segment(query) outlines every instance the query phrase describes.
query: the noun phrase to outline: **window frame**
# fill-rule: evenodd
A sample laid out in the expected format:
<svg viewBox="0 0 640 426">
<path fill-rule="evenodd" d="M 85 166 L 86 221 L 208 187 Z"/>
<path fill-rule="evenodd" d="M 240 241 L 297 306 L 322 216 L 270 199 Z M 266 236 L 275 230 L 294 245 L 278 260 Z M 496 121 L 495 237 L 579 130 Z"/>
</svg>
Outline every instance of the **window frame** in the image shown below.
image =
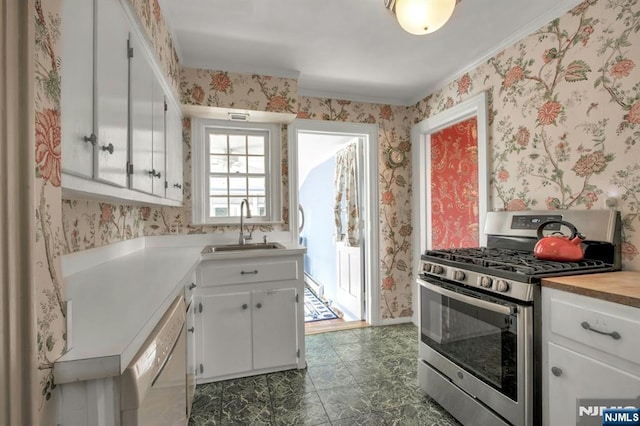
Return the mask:
<svg viewBox="0 0 640 426">
<path fill-rule="evenodd" d="M 192 118 L 192 195 L 191 199 L 192 209 L 192 225 L 238 225 L 240 216 L 209 217 L 210 204 L 209 195 L 209 144 L 205 139 L 211 130 L 219 129 L 225 132 L 253 132 L 257 131 L 267 133 L 267 140 L 265 147 L 265 216 L 254 215 L 252 219 L 246 219 L 247 223 L 267 224 L 272 223 L 282 223 L 281 164 L 281 145 L 282 141 L 280 125 L 267 123 L 237 122 L 199 118 Z"/>
</svg>

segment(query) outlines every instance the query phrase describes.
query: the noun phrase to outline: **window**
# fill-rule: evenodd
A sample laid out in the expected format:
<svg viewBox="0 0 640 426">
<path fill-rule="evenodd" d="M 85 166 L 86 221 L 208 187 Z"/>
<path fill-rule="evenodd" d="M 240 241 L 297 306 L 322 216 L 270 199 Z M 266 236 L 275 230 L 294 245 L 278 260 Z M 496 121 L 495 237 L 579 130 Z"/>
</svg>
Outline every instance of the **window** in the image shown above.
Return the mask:
<svg viewBox="0 0 640 426">
<path fill-rule="evenodd" d="M 280 129 L 278 125 L 251 123 L 233 123 L 211 120 L 195 119 L 193 153 L 193 223 L 198 224 L 238 224 L 242 199 L 248 200 L 252 216 L 251 222 L 279 222 L 281 215 L 280 188 Z"/>
</svg>

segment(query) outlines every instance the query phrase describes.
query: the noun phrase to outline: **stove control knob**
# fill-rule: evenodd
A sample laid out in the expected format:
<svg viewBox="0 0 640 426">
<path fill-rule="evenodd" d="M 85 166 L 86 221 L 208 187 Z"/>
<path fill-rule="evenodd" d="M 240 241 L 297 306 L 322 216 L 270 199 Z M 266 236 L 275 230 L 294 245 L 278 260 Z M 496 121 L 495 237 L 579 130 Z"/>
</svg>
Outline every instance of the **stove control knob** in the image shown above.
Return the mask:
<svg viewBox="0 0 640 426">
<path fill-rule="evenodd" d="M 437 274 L 439 275 L 444 273 L 445 271 L 445 269 L 440 265 L 432 265 L 431 270 L 432 273 Z"/>
<path fill-rule="evenodd" d="M 509 289 L 509 283 L 504 280 L 498 280 L 495 284 L 495 290 L 499 292 L 507 292 Z"/>
<path fill-rule="evenodd" d="M 464 281 L 466 277 L 466 275 L 464 271 L 458 270 L 456 271 L 455 271 L 453 276 L 455 280 L 462 281 Z"/>
<path fill-rule="evenodd" d="M 479 285 L 486 288 L 490 288 L 492 285 L 493 279 L 487 276 L 483 276 L 479 278 Z"/>
<path fill-rule="evenodd" d="M 424 263 L 423 266 L 422 270 L 427 273 L 430 272 L 431 268 L 431 264 L 427 263 Z"/>
</svg>

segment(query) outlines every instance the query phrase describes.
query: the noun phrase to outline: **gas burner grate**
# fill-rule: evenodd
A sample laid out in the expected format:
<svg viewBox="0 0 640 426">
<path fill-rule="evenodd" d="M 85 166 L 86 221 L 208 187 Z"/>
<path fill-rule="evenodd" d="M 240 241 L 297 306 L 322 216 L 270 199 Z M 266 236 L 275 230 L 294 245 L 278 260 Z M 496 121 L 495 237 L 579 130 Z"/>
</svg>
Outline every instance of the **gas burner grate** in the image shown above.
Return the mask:
<svg viewBox="0 0 640 426">
<path fill-rule="evenodd" d="M 542 260 L 538 259 L 529 251 L 501 248 L 494 248 L 480 247 L 478 248 L 466 248 L 435 250 L 427 250 L 422 258 L 436 262 L 440 260 L 451 266 L 462 268 L 469 267 L 477 271 L 489 273 L 500 271 L 528 277 L 541 277 L 580 273 L 584 271 L 589 271 L 609 268 L 612 266 L 602 261 L 589 259 L 577 262 L 562 262 Z"/>
</svg>

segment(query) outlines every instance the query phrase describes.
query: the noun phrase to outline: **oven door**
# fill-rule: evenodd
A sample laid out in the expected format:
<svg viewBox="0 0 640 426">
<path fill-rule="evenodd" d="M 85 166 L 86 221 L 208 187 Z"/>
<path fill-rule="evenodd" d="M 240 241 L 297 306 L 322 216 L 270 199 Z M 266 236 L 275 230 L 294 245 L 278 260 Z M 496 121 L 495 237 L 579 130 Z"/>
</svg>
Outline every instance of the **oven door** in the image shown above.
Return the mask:
<svg viewBox="0 0 640 426">
<path fill-rule="evenodd" d="M 532 388 L 532 307 L 500 299 L 437 279 L 427 277 L 418 280 L 420 291 L 420 337 L 419 354 L 421 361 L 449 379 L 452 383 L 511 423 L 519 425 L 528 423 L 527 419 L 531 417 Z"/>
</svg>

